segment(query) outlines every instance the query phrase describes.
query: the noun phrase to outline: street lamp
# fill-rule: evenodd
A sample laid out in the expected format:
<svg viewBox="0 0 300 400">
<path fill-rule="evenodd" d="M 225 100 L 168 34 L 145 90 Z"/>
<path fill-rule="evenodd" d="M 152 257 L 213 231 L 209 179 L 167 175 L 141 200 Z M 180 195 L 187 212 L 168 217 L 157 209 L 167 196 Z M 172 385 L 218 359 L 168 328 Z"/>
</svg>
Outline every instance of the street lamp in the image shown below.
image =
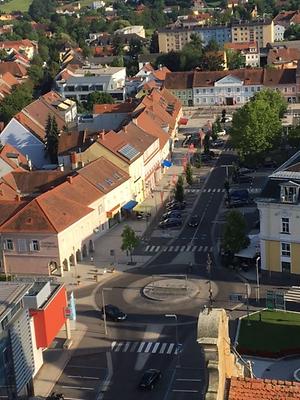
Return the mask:
<svg viewBox="0 0 300 400">
<path fill-rule="evenodd" d="M 213 304 L 212 293 L 211 276 L 212 261 L 209 253 L 208 252 L 207 259 L 207 272 L 209 276 L 209 282 L 208 280 L 209 288 L 209 311 L 213 310 L 212 309 L 212 302 Z"/>
<path fill-rule="evenodd" d="M 256 281 L 257 285 L 256 290 L 256 301 L 259 302 L 260 300 L 260 290 L 259 273 L 259 262 L 261 259 L 261 258 L 259 255 L 256 259 Z"/>
<path fill-rule="evenodd" d="M 179 347 L 178 328 L 178 319 L 176 314 L 165 314 L 165 317 L 168 318 L 174 318 L 176 322 L 176 326 L 175 324 L 176 330 L 176 356 L 177 354 L 176 363 L 176 367 L 178 367 L 180 366 L 180 362 L 179 353 L 180 355 Z"/>
<path fill-rule="evenodd" d="M 103 288 L 102 291 L 102 301 L 103 317 L 104 323 L 105 335 L 107 335 L 108 334 L 107 329 L 106 313 L 105 306 L 104 291 L 112 291 L 112 288 Z"/>
</svg>

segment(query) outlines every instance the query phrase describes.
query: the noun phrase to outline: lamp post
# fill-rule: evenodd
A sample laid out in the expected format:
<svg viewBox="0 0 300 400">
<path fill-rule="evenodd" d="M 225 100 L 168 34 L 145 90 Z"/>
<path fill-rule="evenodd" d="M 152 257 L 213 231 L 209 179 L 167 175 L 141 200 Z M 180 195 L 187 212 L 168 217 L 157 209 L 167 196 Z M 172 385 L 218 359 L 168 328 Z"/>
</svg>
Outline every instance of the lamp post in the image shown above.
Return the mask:
<svg viewBox="0 0 300 400">
<path fill-rule="evenodd" d="M 209 311 L 211 311 L 212 307 L 213 300 L 212 297 L 212 292 L 211 277 L 211 273 L 212 261 L 209 253 L 208 252 L 207 259 L 207 272 L 209 276 L 209 282 L 208 280 L 209 288 Z"/>
<path fill-rule="evenodd" d="M 178 329 L 178 319 L 176 314 L 165 314 L 165 317 L 168 318 L 174 318 L 176 322 L 176 326 L 175 324 L 176 330 L 176 356 L 177 354 L 176 363 L 176 368 L 180 366 L 180 360 L 179 353 L 180 355 L 178 344 L 179 346 Z"/>
<path fill-rule="evenodd" d="M 259 262 L 261 258 L 259 255 L 256 259 L 256 284 L 257 282 L 256 291 L 256 301 L 259 302 L 260 300 L 260 290 L 259 273 Z"/>
<path fill-rule="evenodd" d="M 102 303 L 103 315 L 104 325 L 105 335 L 107 335 L 108 334 L 107 329 L 106 312 L 105 307 L 105 303 L 104 292 L 107 291 L 112 291 L 112 288 L 103 288 L 102 291 Z"/>
</svg>

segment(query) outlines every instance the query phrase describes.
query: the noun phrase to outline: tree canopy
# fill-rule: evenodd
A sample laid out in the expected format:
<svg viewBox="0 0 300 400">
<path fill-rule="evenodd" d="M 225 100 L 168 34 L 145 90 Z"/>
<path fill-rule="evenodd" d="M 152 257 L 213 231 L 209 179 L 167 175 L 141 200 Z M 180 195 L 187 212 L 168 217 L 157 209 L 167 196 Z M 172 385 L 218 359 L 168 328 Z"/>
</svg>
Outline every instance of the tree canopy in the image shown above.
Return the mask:
<svg viewBox="0 0 300 400">
<path fill-rule="evenodd" d="M 55 164 L 57 163 L 58 149 L 59 136 L 59 132 L 57 124 L 56 119 L 53 115 L 53 118 L 49 113 L 45 129 L 46 133 L 45 138 L 46 147 L 46 151 L 50 158 L 51 162 L 51 163 Z"/>
<path fill-rule="evenodd" d="M 89 94 L 87 99 L 86 108 L 89 110 L 87 111 L 92 111 L 93 109 L 93 105 L 96 104 L 112 104 L 114 103 L 114 99 L 113 98 L 109 93 L 96 91 Z"/>
<path fill-rule="evenodd" d="M 242 249 L 248 246 L 249 242 L 249 238 L 246 234 L 246 223 L 245 219 L 241 213 L 236 210 L 231 210 L 226 216 L 226 223 L 224 228 L 222 244 L 224 250 L 229 253 L 234 254 L 238 252 Z"/>
</svg>

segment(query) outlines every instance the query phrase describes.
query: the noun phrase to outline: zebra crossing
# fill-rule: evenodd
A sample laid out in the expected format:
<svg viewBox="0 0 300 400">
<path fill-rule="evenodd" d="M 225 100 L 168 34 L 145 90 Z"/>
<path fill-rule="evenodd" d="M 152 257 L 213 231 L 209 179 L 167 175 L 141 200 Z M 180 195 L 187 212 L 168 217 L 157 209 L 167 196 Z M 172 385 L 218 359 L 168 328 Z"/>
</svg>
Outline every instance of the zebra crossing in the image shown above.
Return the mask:
<svg viewBox="0 0 300 400">
<path fill-rule="evenodd" d="M 145 252 L 156 253 L 160 251 L 162 248 L 163 252 L 173 252 L 177 253 L 182 252 L 212 252 L 213 250 L 213 246 L 209 246 L 185 245 L 173 245 L 165 247 L 164 246 L 156 245 L 147 245 L 145 249 Z"/>
<path fill-rule="evenodd" d="M 300 304 L 300 286 L 292 286 L 284 295 L 284 297 L 285 301 L 294 302 L 299 302 Z"/>
<path fill-rule="evenodd" d="M 212 188 L 214 189 L 208 188 L 210 189 L 203 188 L 205 189 L 196 188 L 194 189 L 186 189 L 185 192 L 188 193 L 198 193 L 202 190 L 203 193 L 224 193 L 225 191 L 225 189 L 217 188 Z"/>
<path fill-rule="evenodd" d="M 235 148 L 231 147 L 225 147 L 227 148 L 223 148 L 222 151 L 223 152 L 231 151 L 235 151 Z"/>
<path fill-rule="evenodd" d="M 182 345 L 170 342 L 145 342 L 121 341 L 119 342 L 114 340 L 111 344 L 111 351 L 121 353 L 143 353 L 160 354 L 164 354 L 171 355 L 176 354 L 181 351 Z"/>
</svg>

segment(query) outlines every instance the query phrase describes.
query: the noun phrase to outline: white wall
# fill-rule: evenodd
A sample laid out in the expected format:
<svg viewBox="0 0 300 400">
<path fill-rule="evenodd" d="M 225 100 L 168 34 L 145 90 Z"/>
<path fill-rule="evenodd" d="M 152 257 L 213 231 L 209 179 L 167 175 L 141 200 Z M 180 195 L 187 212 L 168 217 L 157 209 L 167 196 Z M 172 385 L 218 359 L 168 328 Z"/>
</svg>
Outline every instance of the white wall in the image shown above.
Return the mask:
<svg viewBox="0 0 300 400">
<path fill-rule="evenodd" d="M 36 341 L 35 333 L 34 322 L 33 317 L 30 317 L 30 328 L 31 334 L 32 346 L 34 361 L 34 368 L 33 377 L 34 377 L 42 366 L 43 364 L 43 349 L 41 348 L 37 348 Z"/>
</svg>

